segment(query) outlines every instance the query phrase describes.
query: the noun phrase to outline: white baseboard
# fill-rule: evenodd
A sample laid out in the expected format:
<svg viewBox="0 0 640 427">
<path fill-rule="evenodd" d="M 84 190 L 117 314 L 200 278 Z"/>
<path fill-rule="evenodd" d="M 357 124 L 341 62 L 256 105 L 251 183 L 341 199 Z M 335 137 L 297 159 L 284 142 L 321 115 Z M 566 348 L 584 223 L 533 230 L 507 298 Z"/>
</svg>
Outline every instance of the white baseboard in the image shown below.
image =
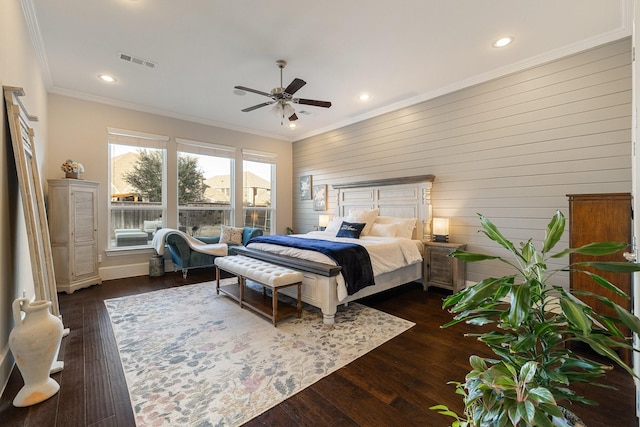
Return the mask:
<svg viewBox="0 0 640 427">
<path fill-rule="evenodd" d="M 149 262 L 142 262 L 144 263 L 130 264 L 123 266 L 104 267 L 99 269 L 99 276 L 104 281 L 145 275 L 149 274 Z M 169 260 L 165 260 L 165 272 L 173 271 L 173 263 Z"/>
<path fill-rule="evenodd" d="M 148 274 L 149 269 L 149 265 L 146 261 L 145 263 L 131 264 L 123 266 L 104 267 L 99 269 L 99 274 L 100 278 L 104 281 L 144 275 Z"/>
</svg>

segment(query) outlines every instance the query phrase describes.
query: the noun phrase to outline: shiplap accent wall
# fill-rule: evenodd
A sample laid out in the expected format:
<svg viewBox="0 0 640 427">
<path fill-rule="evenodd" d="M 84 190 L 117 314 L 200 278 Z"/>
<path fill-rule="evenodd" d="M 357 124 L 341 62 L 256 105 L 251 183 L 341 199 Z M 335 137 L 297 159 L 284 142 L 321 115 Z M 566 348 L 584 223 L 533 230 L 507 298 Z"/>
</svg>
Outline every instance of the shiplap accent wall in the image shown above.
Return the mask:
<svg viewBox="0 0 640 427">
<path fill-rule="evenodd" d="M 477 213 L 487 215 L 515 245 L 532 237 L 537 244 L 543 240 L 547 223 L 556 210 L 560 210 L 568 217 L 568 194 L 622 192 L 631 192 L 631 39 L 625 39 L 436 98 L 425 102 L 293 143 L 294 195 L 298 193 L 298 178 L 302 175 L 312 175 L 313 184 L 328 184 L 328 212 L 334 214 L 337 192 L 330 185 L 346 182 L 426 174 L 436 175 L 432 191 L 433 216 L 450 217 L 452 241 L 467 243 L 469 251 L 497 254 L 505 253 L 481 233 Z M 294 197 L 294 232 L 307 232 L 313 228 L 322 212 L 314 211 L 312 201 L 298 200 Z M 490 275 L 505 273 L 501 263 L 482 263 L 467 265 L 467 281 L 476 282 Z M 562 250 L 568 246 L 568 230 L 557 248 Z M 560 275 L 557 283 L 568 286 L 568 275 Z"/>
</svg>

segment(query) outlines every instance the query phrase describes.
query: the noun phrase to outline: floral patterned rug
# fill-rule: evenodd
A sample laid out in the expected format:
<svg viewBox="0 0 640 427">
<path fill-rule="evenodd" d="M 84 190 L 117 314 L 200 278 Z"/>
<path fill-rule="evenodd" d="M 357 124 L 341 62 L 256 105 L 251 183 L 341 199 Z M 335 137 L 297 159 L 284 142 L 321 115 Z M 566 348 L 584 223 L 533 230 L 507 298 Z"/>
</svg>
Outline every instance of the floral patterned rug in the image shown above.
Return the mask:
<svg viewBox="0 0 640 427">
<path fill-rule="evenodd" d="M 236 426 L 244 423 L 413 326 L 413 323 L 356 303 L 339 307 L 334 326 L 323 325 L 321 311 L 305 304 L 301 320 L 294 317 L 282 319 L 276 329 L 268 319 L 245 309 L 229 298 L 216 294 L 214 281 L 114 299 L 105 301 L 113 326 L 136 420 L 137 426 Z"/>
</svg>

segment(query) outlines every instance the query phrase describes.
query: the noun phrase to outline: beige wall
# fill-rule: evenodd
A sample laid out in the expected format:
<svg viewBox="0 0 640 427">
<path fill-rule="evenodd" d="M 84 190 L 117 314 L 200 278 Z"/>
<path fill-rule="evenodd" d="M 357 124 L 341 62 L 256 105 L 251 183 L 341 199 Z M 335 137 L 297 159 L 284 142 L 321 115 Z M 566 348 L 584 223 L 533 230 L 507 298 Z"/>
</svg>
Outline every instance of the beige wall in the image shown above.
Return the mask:
<svg viewBox="0 0 640 427">
<path fill-rule="evenodd" d="M 481 233 L 476 213 L 481 213 L 492 219 L 516 245 L 532 237 L 539 243 L 543 238 L 547 223 L 558 208 L 568 217 L 568 193 L 631 192 L 631 39 L 619 41 L 465 89 L 359 123 L 294 143 L 294 189 L 300 175 L 313 175 L 313 184 L 329 184 L 329 211 L 335 210 L 336 194 L 330 184 L 366 180 L 428 174 L 435 175 L 432 196 L 434 216 L 449 217 L 451 222 L 451 240 L 468 244 L 468 250 L 494 253 L 499 250 Z M 313 212 L 312 202 L 294 199 L 295 232 L 306 232 L 316 225 L 319 212 Z M 468 264 L 468 280 L 476 282 L 491 274 L 500 274 L 501 263 Z M 566 232 L 558 248 L 568 247 L 568 237 Z M 558 277 L 560 284 L 568 285 L 568 275 Z"/>
<path fill-rule="evenodd" d="M 0 389 L 4 389 L 13 363 L 13 358 L 8 346 L 8 337 L 13 325 L 11 305 L 14 299 L 22 296 L 24 292 L 29 299 L 34 297 L 33 279 L 26 234 L 26 230 L 10 145 L 4 97 L 2 103 L 0 146 L 0 230 L 0 279 Z M 6 0 L 0 2 L 0 83 L 4 86 L 18 86 L 24 89 L 26 96 L 21 98 L 30 114 L 38 116 L 39 122 L 29 123 L 35 132 L 36 157 L 41 165 L 47 150 L 46 128 L 47 124 L 46 93 L 34 50 L 31 44 L 19 0 Z"/>
<path fill-rule="evenodd" d="M 166 117 L 58 95 L 49 94 L 49 130 L 50 152 L 45 162 L 43 175 L 50 180 L 64 177 L 59 167 L 67 157 L 80 162 L 86 167 L 83 179 L 100 182 L 99 225 L 99 252 L 101 256 L 100 273 L 102 280 L 146 274 L 151 250 L 116 252 L 105 253 L 108 243 L 108 205 L 109 193 L 107 189 L 108 170 L 107 157 L 107 127 L 137 131 L 170 137 L 168 145 L 169 168 L 175 168 L 175 162 L 171 163 L 171 159 L 175 159 L 175 137 L 237 147 L 236 160 L 236 188 L 242 189 L 242 148 L 275 153 L 277 174 L 276 191 L 276 232 L 283 233 L 292 222 L 291 188 L 292 174 L 292 143 Z M 168 205 L 178 204 L 175 183 L 168 183 Z M 237 197 L 236 224 L 242 224 L 241 207 L 241 197 Z M 168 224 L 178 219 L 167 217 Z"/>
</svg>

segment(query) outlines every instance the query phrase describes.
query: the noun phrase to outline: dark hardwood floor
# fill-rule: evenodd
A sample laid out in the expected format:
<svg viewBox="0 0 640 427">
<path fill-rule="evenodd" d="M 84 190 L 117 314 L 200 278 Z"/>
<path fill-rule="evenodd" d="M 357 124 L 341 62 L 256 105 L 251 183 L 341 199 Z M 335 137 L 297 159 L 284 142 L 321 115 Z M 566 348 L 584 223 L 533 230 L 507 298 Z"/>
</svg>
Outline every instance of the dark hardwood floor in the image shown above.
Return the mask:
<svg viewBox="0 0 640 427">
<path fill-rule="evenodd" d="M 487 354 L 484 346 L 473 339 L 462 337 L 467 327 L 462 325 L 445 330 L 438 328 L 451 318 L 441 310 L 441 302 L 446 293 L 434 288 L 425 293 L 419 285 L 413 284 L 361 301 L 367 305 L 415 322 L 416 326 L 299 393 L 249 422 L 248 426 L 448 426 L 452 420 L 427 409 L 440 402 L 460 411 L 463 406 L 448 381 L 462 381 L 469 368 L 468 361 L 469 354 Z M 52 376 L 61 384 L 60 392 L 46 401 L 28 408 L 16 408 L 10 403 L 24 383 L 16 367 L 0 400 L 0 426 L 114 426 L 123 427 L 135 425 L 124 377 L 110 323 L 103 301 L 110 298 L 212 280 L 212 270 L 191 271 L 187 280 L 182 279 L 182 274 L 170 272 L 161 277 L 152 278 L 144 276 L 110 281 L 68 295 L 59 294 L 60 306 L 65 326 L 70 328 L 70 334 L 63 339 L 60 355 L 65 364 L 64 370 Z M 617 391 L 597 388 L 581 390 L 586 396 L 600 403 L 597 407 L 575 405 L 571 408 L 591 427 L 602 426 L 630 427 L 639 425 L 634 413 L 634 388 L 632 379 L 617 366 L 607 377 L 606 383 L 617 387 Z"/>
</svg>

